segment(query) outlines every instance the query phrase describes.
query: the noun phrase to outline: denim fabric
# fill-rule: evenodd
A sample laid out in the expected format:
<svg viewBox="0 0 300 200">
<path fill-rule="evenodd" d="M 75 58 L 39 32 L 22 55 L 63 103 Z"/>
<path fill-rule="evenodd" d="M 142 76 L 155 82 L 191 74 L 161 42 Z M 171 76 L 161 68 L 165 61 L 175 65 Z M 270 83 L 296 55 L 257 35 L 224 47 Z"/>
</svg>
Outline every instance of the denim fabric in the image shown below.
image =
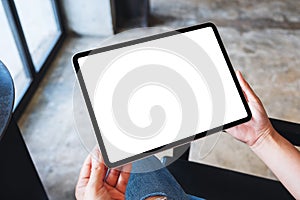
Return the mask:
<svg viewBox="0 0 300 200">
<path fill-rule="evenodd" d="M 186 194 L 178 183 L 175 179 L 167 169 L 163 167 L 161 163 L 156 157 L 153 156 L 134 162 L 132 168 L 132 172 L 127 186 L 126 195 L 126 199 L 131 200 L 143 200 L 146 198 L 153 196 L 166 196 L 168 200 L 201 200 L 201 198 L 194 197 Z M 136 172 L 146 172 L 144 173 L 134 173 Z M 159 169 L 154 171 L 150 169 Z"/>
</svg>

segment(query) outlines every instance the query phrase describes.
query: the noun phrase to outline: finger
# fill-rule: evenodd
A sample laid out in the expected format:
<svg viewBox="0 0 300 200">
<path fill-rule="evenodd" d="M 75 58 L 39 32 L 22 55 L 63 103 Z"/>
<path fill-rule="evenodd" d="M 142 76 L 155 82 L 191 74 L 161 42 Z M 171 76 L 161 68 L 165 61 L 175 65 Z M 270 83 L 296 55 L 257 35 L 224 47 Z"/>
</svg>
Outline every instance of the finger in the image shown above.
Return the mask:
<svg viewBox="0 0 300 200">
<path fill-rule="evenodd" d="M 120 170 L 116 169 L 111 169 L 109 172 L 109 173 L 106 179 L 106 183 L 113 187 L 117 186 L 116 185 L 120 174 Z"/>
<path fill-rule="evenodd" d="M 95 188 L 95 189 L 99 189 L 103 186 L 104 182 L 104 179 L 107 171 L 107 167 L 104 164 L 102 156 L 98 148 L 94 150 L 94 157 L 92 157 L 92 164 L 90 178 L 88 185 Z"/>
<path fill-rule="evenodd" d="M 88 182 L 91 172 L 91 157 L 92 156 L 88 155 L 84 162 L 82 167 L 80 173 L 78 180 L 77 187 L 79 187 L 86 186 Z"/>
<path fill-rule="evenodd" d="M 110 197 L 113 199 L 125 199 L 121 197 L 124 197 L 125 193 L 121 192 L 114 187 L 113 187 L 106 183 L 104 183 L 104 185 L 107 190 L 108 192 L 109 190 Z"/>
<path fill-rule="evenodd" d="M 116 189 L 123 193 L 125 193 L 127 184 L 129 180 L 130 176 L 130 173 L 132 166 L 133 165 L 129 164 L 122 167 L 122 172 L 120 174 L 116 187 Z"/>
<path fill-rule="evenodd" d="M 249 100 L 244 90 L 242 90 L 242 91 L 247 102 L 249 102 Z"/>
<path fill-rule="evenodd" d="M 253 90 L 248 83 L 244 78 L 241 72 L 240 71 L 236 71 L 236 74 L 239 82 L 241 86 L 243 91 L 246 95 L 246 97 L 248 100 L 249 101 L 257 101 L 258 99 L 258 98 Z"/>
</svg>

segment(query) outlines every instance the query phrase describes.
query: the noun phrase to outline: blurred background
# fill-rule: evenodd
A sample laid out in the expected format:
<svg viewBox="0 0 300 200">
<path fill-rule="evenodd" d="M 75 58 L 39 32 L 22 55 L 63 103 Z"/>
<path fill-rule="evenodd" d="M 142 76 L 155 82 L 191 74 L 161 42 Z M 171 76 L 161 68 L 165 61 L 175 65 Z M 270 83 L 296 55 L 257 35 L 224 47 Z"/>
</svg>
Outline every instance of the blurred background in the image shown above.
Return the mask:
<svg viewBox="0 0 300 200">
<path fill-rule="evenodd" d="M 74 53 L 99 46 L 101 42 L 115 34 L 134 28 L 145 27 L 161 27 L 180 28 L 210 21 L 216 24 L 232 63 L 235 69 L 241 70 L 244 75 L 264 104 L 269 115 L 274 118 L 300 123 L 300 21 L 300 0 L 254 0 L 250 1 L 236 0 L 76 0 L 16 0 L 12 1 L 2 0 L 0 4 L 0 60 L 4 62 L 12 74 L 15 83 L 16 95 L 14 113 L 32 158 L 48 195 L 50 199 L 74 199 L 74 189 L 82 162 L 88 153 L 84 148 L 76 131 L 73 118 L 73 90 L 75 83 L 75 75 L 72 68 L 71 58 Z M 220 138 L 214 149 L 204 158 L 199 155 L 199 147 L 201 140 L 193 143 L 190 160 L 220 167 L 276 179 L 265 165 L 255 156 L 247 146 L 235 140 L 225 133 L 220 133 Z"/>
</svg>

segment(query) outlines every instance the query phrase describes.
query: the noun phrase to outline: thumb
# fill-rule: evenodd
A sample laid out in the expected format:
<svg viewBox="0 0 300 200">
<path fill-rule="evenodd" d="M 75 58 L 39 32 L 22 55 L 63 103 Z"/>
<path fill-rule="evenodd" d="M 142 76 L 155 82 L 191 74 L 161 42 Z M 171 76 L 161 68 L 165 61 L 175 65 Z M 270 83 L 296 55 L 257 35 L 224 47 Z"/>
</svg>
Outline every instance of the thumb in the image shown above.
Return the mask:
<svg viewBox="0 0 300 200">
<path fill-rule="evenodd" d="M 104 179 L 106 175 L 107 169 L 107 168 L 104 164 L 102 157 L 98 149 L 95 151 L 96 155 L 97 156 L 93 155 L 92 158 L 92 164 L 90 178 L 88 185 L 88 186 L 93 188 L 97 190 L 98 189 L 102 188 L 104 184 Z"/>
<path fill-rule="evenodd" d="M 241 86 L 246 98 L 248 102 L 251 101 L 257 102 L 258 101 L 258 97 L 257 96 L 253 90 L 250 86 L 249 84 L 244 78 L 241 72 L 240 71 L 236 71 L 236 74 L 239 82 Z"/>
</svg>

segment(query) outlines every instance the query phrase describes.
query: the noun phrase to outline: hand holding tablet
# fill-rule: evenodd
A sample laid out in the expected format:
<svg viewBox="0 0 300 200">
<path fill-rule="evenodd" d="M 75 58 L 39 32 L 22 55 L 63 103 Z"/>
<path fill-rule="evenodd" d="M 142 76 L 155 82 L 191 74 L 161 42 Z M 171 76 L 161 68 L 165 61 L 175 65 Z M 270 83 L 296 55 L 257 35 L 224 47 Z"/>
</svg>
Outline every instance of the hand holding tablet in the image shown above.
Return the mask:
<svg viewBox="0 0 300 200">
<path fill-rule="evenodd" d="M 116 167 L 150 155 L 194 140 L 204 136 L 239 124 L 248 121 L 251 117 L 251 113 L 219 35 L 215 26 L 210 23 L 190 27 L 118 44 L 76 54 L 72 59 L 89 112 L 100 148 L 105 162 L 108 167 Z"/>
</svg>

